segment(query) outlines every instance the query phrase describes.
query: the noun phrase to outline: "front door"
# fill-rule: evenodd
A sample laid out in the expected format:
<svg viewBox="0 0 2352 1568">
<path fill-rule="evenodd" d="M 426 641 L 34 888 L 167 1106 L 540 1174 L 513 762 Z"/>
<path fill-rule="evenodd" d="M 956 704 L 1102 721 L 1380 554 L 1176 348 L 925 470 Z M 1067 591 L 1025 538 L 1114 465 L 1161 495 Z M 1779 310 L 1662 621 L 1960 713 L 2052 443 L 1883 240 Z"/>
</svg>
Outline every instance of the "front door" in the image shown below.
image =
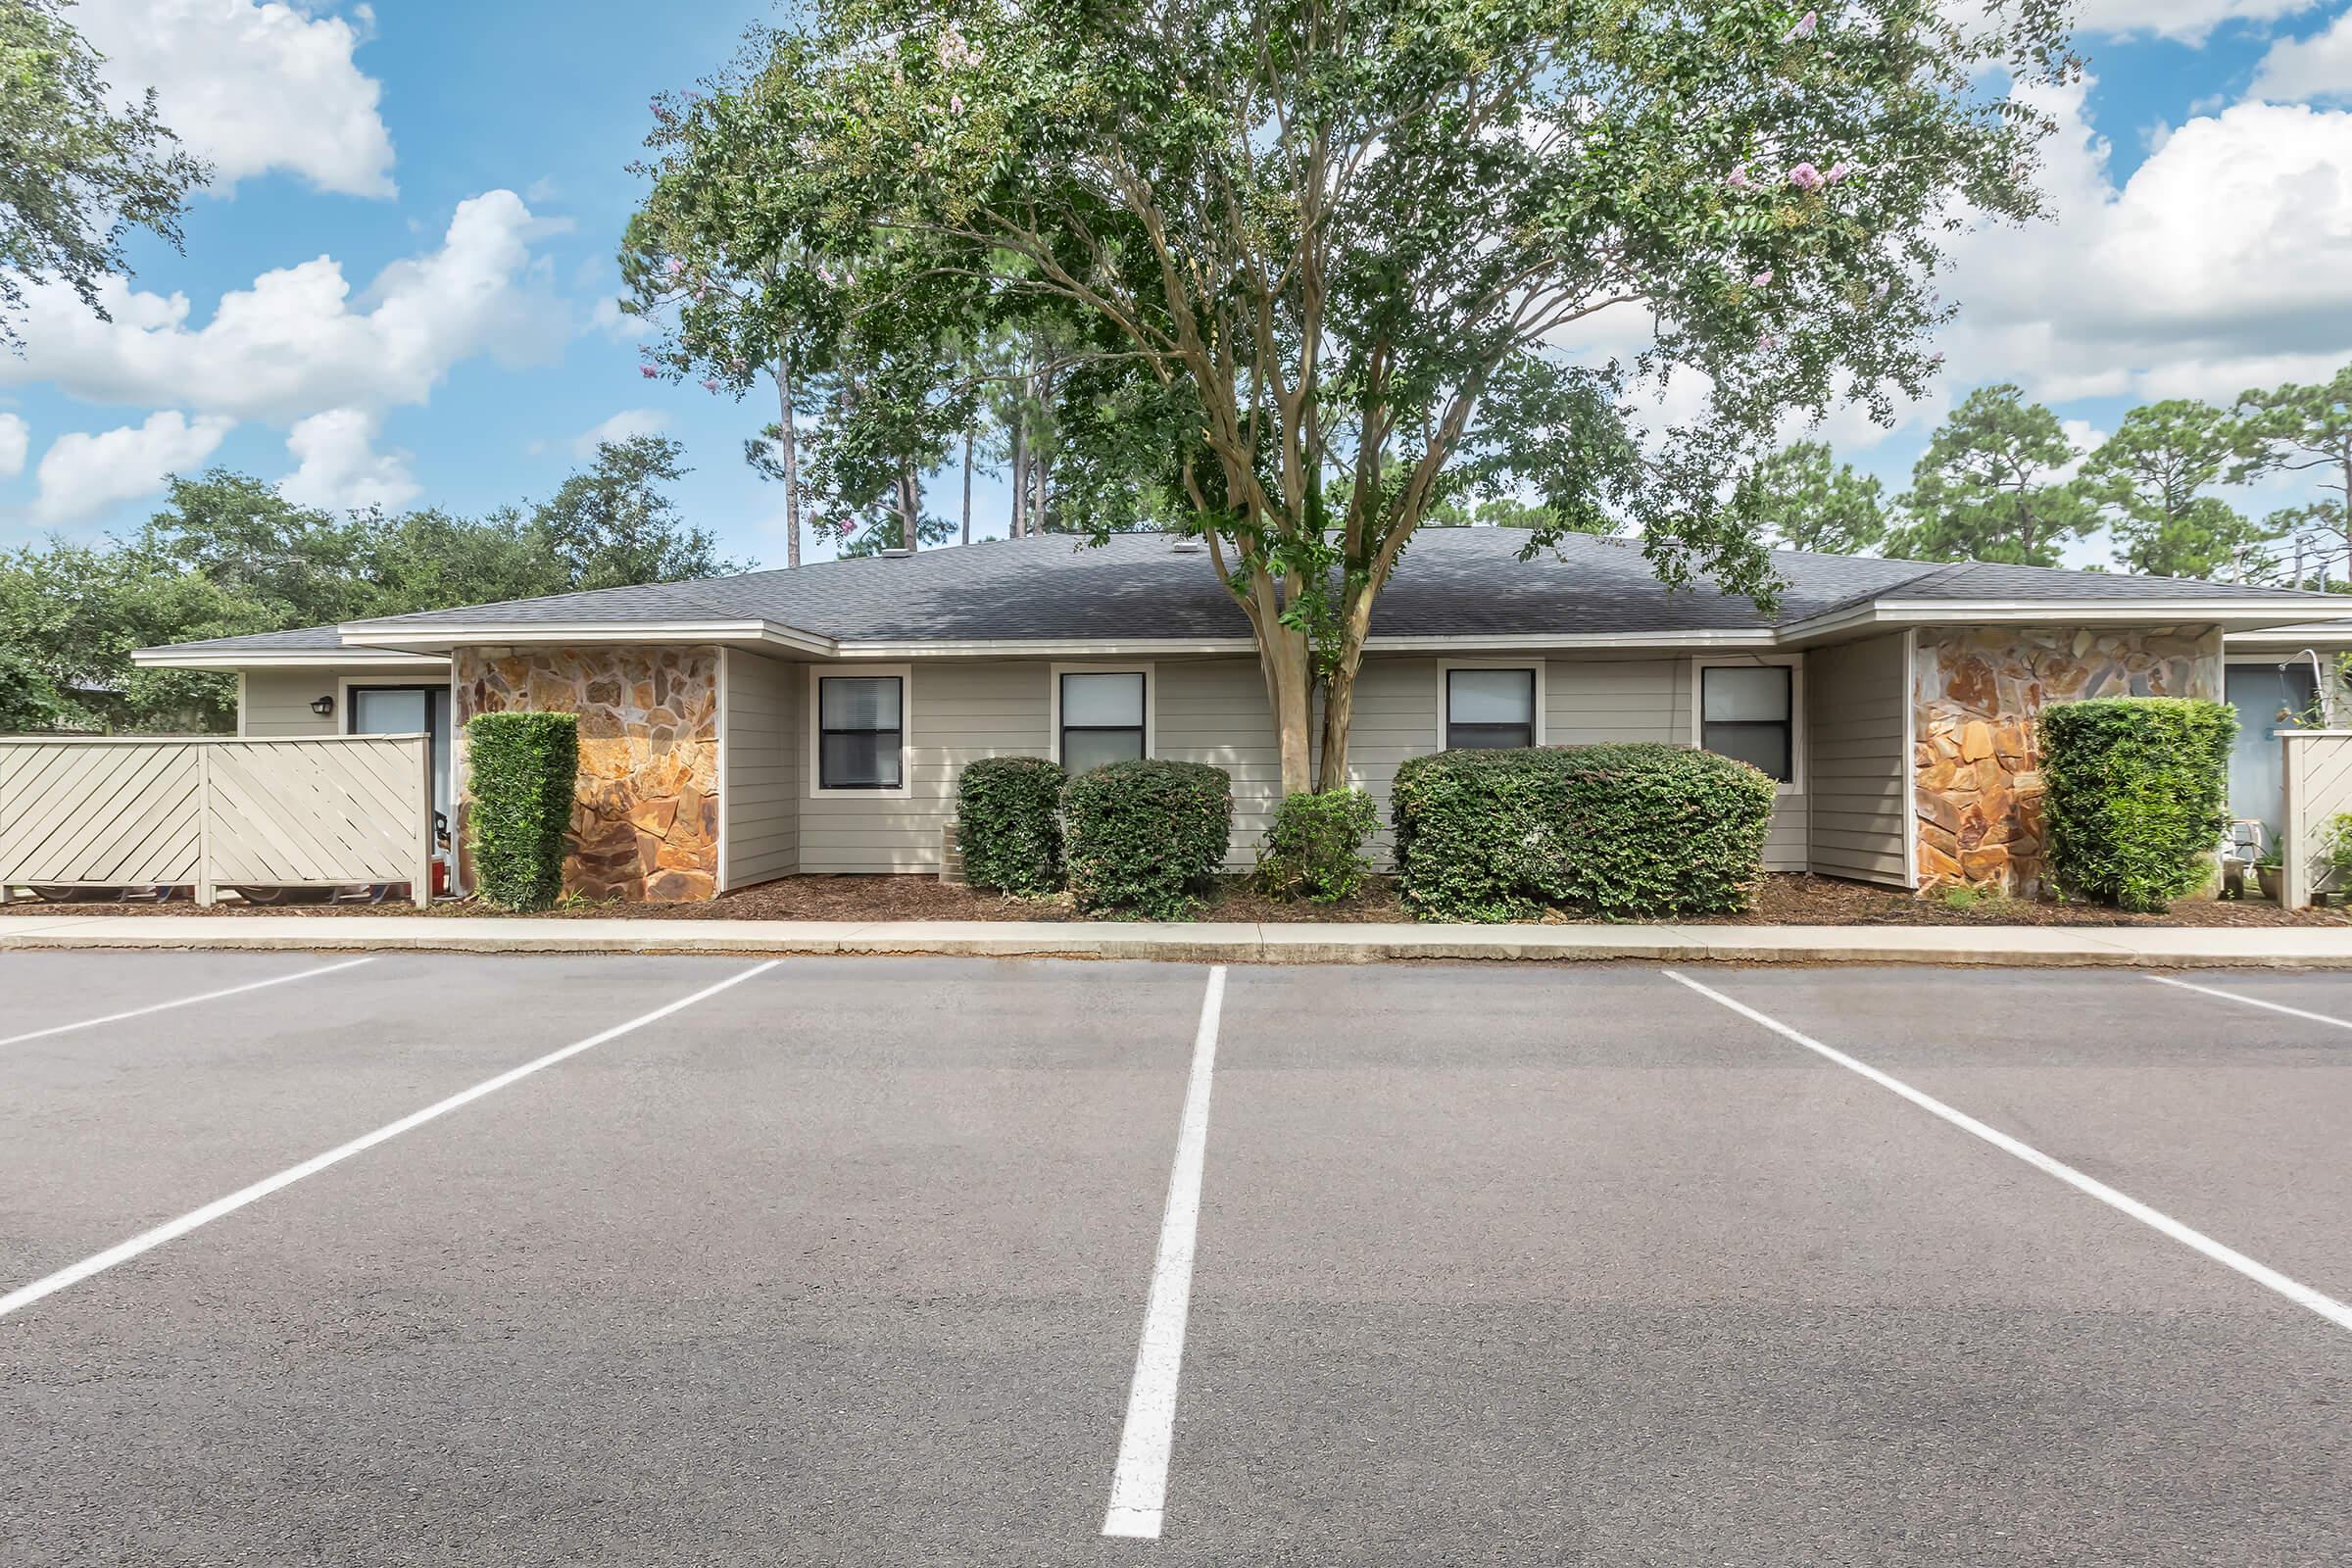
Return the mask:
<svg viewBox="0 0 2352 1568">
<path fill-rule="evenodd" d="M 2264 824 L 2266 846 L 2277 845 L 2284 816 L 2283 751 L 2277 732 L 2296 726 L 2279 713 L 2300 713 L 2312 702 L 2316 689 L 2309 664 L 2230 664 L 2226 671 L 2226 696 L 2238 714 L 2239 727 L 2230 761 L 2230 809 L 2233 818 L 2259 820 Z"/>
<path fill-rule="evenodd" d="M 449 822 L 452 806 L 450 768 L 451 739 L 450 692 L 446 686 L 405 686 L 401 687 L 358 687 L 351 689 L 346 727 L 351 735 L 426 733 L 432 777 L 433 808 L 443 823 Z"/>
</svg>

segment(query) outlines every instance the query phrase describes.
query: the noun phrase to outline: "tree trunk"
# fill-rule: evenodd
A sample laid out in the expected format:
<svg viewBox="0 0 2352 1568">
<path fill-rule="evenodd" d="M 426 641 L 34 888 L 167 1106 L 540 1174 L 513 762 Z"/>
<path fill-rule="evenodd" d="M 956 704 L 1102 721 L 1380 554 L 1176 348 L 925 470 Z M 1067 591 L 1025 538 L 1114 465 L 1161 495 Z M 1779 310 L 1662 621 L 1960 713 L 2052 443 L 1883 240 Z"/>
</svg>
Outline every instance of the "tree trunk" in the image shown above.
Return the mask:
<svg viewBox="0 0 2352 1568">
<path fill-rule="evenodd" d="M 797 467 L 797 423 L 792 391 L 790 353 L 780 350 L 776 372 L 779 395 L 781 462 L 786 492 L 785 505 L 788 538 L 788 567 L 801 565 L 801 528 Z"/>
<path fill-rule="evenodd" d="M 1354 679 L 1360 664 L 1360 651 L 1325 676 L 1321 745 L 1317 761 L 1315 788 L 1321 792 L 1348 788 L 1348 766 Z"/>
<path fill-rule="evenodd" d="M 897 485 L 898 507 L 901 548 L 910 551 L 919 548 L 919 489 L 910 464 L 903 462 Z"/>
<path fill-rule="evenodd" d="M 1280 764 L 1280 792 L 1283 797 L 1309 792 L 1314 788 L 1311 723 L 1313 705 L 1312 662 L 1305 635 L 1276 624 L 1259 636 L 1260 652 L 1278 742 Z"/>
<path fill-rule="evenodd" d="M 1030 514 L 1032 534 L 1041 533 L 1047 528 L 1047 485 L 1046 465 L 1042 453 L 1032 453 L 1030 464 L 1034 486 L 1034 502 Z"/>
<path fill-rule="evenodd" d="M 1016 413 L 1010 431 L 1010 463 L 1012 485 L 1012 507 L 1009 526 L 1011 538 L 1018 539 L 1023 536 L 1023 523 L 1026 501 L 1025 438 L 1022 423 Z"/>
<path fill-rule="evenodd" d="M 963 434 L 961 519 L 961 544 L 968 546 L 971 541 L 972 474 L 973 434 L 968 428 Z"/>
</svg>

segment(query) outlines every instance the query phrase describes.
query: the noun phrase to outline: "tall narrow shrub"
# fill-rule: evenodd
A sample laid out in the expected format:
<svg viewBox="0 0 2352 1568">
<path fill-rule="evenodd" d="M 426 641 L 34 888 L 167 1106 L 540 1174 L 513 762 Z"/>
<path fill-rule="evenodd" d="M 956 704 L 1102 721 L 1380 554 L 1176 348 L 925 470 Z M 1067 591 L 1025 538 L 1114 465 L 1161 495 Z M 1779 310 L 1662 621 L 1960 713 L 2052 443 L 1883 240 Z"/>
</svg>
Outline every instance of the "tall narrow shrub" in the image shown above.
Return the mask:
<svg viewBox="0 0 2352 1568">
<path fill-rule="evenodd" d="M 974 760 L 958 776 L 956 841 L 966 882 L 979 889 L 1031 897 L 1058 891 L 1062 885 L 1062 839 L 1058 816 L 1060 795 L 1066 776 L 1059 762 L 1037 757 L 1004 757 Z"/>
<path fill-rule="evenodd" d="M 561 895 L 566 834 L 573 804 L 578 767 L 577 719 L 570 713 L 514 712 L 478 714 L 466 725 L 468 777 L 467 840 L 479 892 L 488 903 L 511 911 L 547 908 Z"/>
<path fill-rule="evenodd" d="M 2229 761 L 2238 723 L 2233 709 L 2223 703 L 2176 698 L 2122 698 L 2084 701 L 2049 707 L 2039 716 L 2047 851 L 2052 873 L 2062 889 L 2129 910 L 2158 911 L 2202 885 L 2210 874 L 2210 858 L 2229 823 L 2227 805 Z"/>
</svg>

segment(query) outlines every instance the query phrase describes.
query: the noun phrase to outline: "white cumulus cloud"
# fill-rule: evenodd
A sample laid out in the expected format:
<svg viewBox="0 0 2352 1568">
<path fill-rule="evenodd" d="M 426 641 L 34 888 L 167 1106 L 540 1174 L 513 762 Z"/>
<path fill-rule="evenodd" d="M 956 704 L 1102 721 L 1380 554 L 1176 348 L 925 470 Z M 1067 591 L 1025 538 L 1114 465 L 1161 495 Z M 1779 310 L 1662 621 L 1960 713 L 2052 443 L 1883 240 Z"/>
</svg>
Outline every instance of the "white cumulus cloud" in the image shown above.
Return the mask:
<svg viewBox="0 0 2352 1568">
<path fill-rule="evenodd" d="M 395 510 L 420 493 L 409 469 L 405 453 L 375 453 L 373 445 L 380 428 L 380 416 L 359 409 L 340 409 L 314 416 L 294 423 L 286 444 L 299 466 L 276 483 L 277 492 L 294 503 L 335 511 L 374 506 Z"/>
<path fill-rule="evenodd" d="M 27 457 L 29 441 L 29 426 L 22 416 L 11 413 L 0 413 L 0 478 L 12 478 L 22 473 Z"/>
<path fill-rule="evenodd" d="M 2248 96 L 2276 103 L 2352 97 L 2352 10 L 2338 16 L 2328 27 L 2306 38 L 2275 40 L 2258 65 Z"/>
<path fill-rule="evenodd" d="M 378 111 L 380 87 L 353 58 L 373 19 L 365 5 L 355 10 L 360 26 L 316 5 L 292 5 L 252 0 L 82 0 L 68 16 L 107 58 L 106 78 L 121 93 L 156 90 L 161 117 L 194 153 L 215 165 L 217 189 L 273 170 L 295 173 L 319 189 L 368 197 L 393 196 L 393 144 Z"/>
<path fill-rule="evenodd" d="M 0 383 L 45 381 L 83 401 L 120 406 L 177 406 L 286 425 L 326 411 L 420 404 L 457 363 L 483 353 L 510 367 L 552 362 L 569 332 L 569 309 L 552 290 L 548 267 L 533 257 L 529 242 L 547 229 L 512 191 L 496 190 L 460 202 L 438 250 L 389 266 L 356 298 L 339 263 L 327 256 L 264 273 L 250 287 L 223 295 L 209 320 L 197 326 L 188 298 L 138 291 L 114 278 L 100 288 L 113 321 L 98 319 L 64 288 L 32 290 L 21 356 L 0 356 Z"/>
<path fill-rule="evenodd" d="M 2111 172 L 2111 148 L 2083 119 L 2083 83 L 2047 99 L 2062 127 L 2050 147 L 2046 181 L 2056 219 L 2023 228 L 1985 227 L 1956 246 L 1957 271 L 1948 288 L 1963 312 L 1949 338 L 1949 368 L 1959 384 L 2014 379 L 2044 402 L 2100 396 L 2230 398 L 2248 385 L 2326 374 L 2352 357 L 2352 113 L 2246 102 L 2179 126 L 2119 187 Z"/>
<path fill-rule="evenodd" d="M 139 425 L 125 426 L 96 434 L 74 432 L 59 437 L 44 454 L 37 467 L 38 491 L 30 513 L 35 521 L 52 527 L 89 520 L 117 504 L 160 491 L 167 474 L 197 468 L 217 448 L 236 421 L 224 416 L 203 416 L 191 419 L 174 410 L 155 414 Z"/>
<path fill-rule="evenodd" d="M 637 436 L 658 434 L 667 429 L 671 421 L 669 416 L 658 410 L 635 408 L 618 412 L 573 439 L 570 445 L 574 455 L 583 458 L 592 458 L 600 445 L 609 442 L 623 442 Z"/>
<path fill-rule="evenodd" d="M 2110 35 L 2150 34 L 2200 45 L 2213 30 L 2229 22 L 2263 24 L 2310 10 L 2318 0 L 2085 0 L 2077 13 L 2077 26 L 2082 33 Z"/>
</svg>

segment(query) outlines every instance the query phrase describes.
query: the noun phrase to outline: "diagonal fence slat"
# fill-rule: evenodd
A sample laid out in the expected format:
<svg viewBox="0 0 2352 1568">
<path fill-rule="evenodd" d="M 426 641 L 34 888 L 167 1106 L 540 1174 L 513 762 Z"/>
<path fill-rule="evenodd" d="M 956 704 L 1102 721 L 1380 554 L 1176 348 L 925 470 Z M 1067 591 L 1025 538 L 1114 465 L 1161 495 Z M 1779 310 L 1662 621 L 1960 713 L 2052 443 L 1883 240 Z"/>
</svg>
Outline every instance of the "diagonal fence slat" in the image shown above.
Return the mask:
<svg viewBox="0 0 2352 1568">
<path fill-rule="evenodd" d="M 12 885 L 334 885 L 422 881 L 429 856 L 430 807 L 424 736 L 287 740 L 36 738 L 0 737 L 0 890 Z"/>
<path fill-rule="evenodd" d="M 2336 818 L 2352 811 L 2352 731 L 2301 731 L 2281 734 L 2286 791 L 2285 841 L 2280 847 L 2283 871 L 2282 901 L 2292 907 L 2310 903 L 2315 894 L 2325 889 L 2332 873 Z"/>
</svg>

